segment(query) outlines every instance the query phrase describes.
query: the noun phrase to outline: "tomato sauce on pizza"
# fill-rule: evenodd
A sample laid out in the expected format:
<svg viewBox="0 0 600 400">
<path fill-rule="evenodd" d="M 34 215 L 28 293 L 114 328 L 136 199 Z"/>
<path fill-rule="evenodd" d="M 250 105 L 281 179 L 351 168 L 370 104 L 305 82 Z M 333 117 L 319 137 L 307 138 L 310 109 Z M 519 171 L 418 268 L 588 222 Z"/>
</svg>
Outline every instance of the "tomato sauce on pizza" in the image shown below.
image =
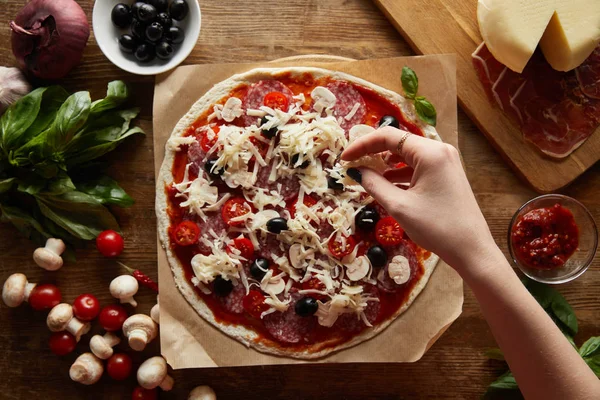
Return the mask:
<svg viewBox="0 0 600 400">
<path fill-rule="evenodd" d="M 372 89 L 356 83 L 329 77 L 316 78 L 310 73 L 297 74 L 283 73 L 268 79 L 238 85 L 190 124 L 182 135 L 171 139 L 167 146 L 175 151 L 171 171 L 174 181 L 166 186 L 170 249 L 183 268 L 185 279 L 194 287 L 195 293 L 211 311 L 217 323 L 242 327 L 255 333 L 254 341 L 291 351 L 316 351 L 339 346 L 395 317 L 425 273 L 424 262 L 432 256 L 411 241 L 400 225 L 355 182 L 345 175 L 346 167 L 337 157 L 351 141 L 376 129 L 383 122 L 422 136 L 422 129 L 406 117 L 399 106 Z M 395 168 L 399 161 L 391 154 L 379 154 L 373 163 L 381 168 Z"/>
</svg>

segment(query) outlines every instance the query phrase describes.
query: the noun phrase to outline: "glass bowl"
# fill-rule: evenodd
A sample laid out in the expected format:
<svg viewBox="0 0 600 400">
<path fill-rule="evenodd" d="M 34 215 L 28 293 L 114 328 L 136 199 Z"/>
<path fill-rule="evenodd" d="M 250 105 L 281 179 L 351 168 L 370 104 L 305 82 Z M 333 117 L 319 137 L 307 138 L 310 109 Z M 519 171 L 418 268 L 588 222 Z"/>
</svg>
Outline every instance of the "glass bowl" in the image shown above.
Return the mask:
<svg viewBox="0 0 600 400">
<path fill-rule="evenodd" d="M 508 233 L 508 246 L 512 260 L 527 277 L 539 282 L 549 284 L 559 284 L 569 282 L 582 275 L 593 261 L 598 245 L 598 234 L 596 225 L 592 216 L 585 206 L 576 200 L 567 196 L 556 194 L 550 194 L 537 197 L 527 202 L 518 209 L 511 220 Z M 551 207 L 557 203 L 569 209 L 572 213 L 579 230 L 579 247 L 563 266 L 549 270 L 534 268 L 526 265 L 517 259 L 511 237 L 512 230 L 518 219 L 530 211 L 535 209 Z"/>
</svg>

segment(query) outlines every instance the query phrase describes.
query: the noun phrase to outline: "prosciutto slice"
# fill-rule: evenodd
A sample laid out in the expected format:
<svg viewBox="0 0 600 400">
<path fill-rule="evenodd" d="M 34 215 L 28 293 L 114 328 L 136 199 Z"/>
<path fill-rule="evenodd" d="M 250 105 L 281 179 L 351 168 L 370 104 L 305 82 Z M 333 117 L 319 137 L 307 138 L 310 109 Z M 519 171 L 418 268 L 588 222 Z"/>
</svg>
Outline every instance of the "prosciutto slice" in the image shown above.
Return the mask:
<svg viewBox="0 0 600 400">
<path fill-rule="evenodd" d="M 533 144 L 542 152 L 552 157 L 563 158 L 567 156 L 580 146 L 600 125 L 600 45 L 584 63 L 573 71 L 561 72 L 552 69 L 539 51 L 535 53 L 521 74 L 512 71 L 495 59 L 483 42 L 472 55 L 472 62 L 490 99 L 520 126 L 525 139 Z"/>
</svg>

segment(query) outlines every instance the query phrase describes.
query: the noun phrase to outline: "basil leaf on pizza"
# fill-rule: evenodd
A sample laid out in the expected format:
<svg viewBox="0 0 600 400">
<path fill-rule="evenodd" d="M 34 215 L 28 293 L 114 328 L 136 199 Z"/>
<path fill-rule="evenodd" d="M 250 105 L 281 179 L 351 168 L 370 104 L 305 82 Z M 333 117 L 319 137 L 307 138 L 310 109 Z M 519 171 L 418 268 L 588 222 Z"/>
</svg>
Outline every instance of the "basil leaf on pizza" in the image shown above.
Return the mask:
<svg viewBox="0 0 600 400">
<path fill-rule="evenodd" d="M 178 288 L 199 315 L 226 334 L 262 352 L 306 359 L 317 358 L 364 341 L 378 334 L 409 307 L 425 286 L 438 261 L 438 257 L 417 246 L 391 216 L 354 181 L 347 176 L 347 168 L 366 165 L 380 172 L 397 167 L 397 157 L 387 153 L 367 156 L 349 163 L 339 161 L 339 154 L 354 140 L 375 130 L 381 121 L 392 121 L 406 131 L 440 140 L 435 129 L 416 116 L 412 101 L 398 94 L 347 74 L 315 68 L 288 68 L 284 69 L 260 69 L 234 76 L 220 83 L 199 99 L 178 123 L 166 145 L 165 158 L 158 178 L 156 206 L 159 233 Z M 411 81 L 408 86 L 415 98 L 418 85 Z"/>
</svg>

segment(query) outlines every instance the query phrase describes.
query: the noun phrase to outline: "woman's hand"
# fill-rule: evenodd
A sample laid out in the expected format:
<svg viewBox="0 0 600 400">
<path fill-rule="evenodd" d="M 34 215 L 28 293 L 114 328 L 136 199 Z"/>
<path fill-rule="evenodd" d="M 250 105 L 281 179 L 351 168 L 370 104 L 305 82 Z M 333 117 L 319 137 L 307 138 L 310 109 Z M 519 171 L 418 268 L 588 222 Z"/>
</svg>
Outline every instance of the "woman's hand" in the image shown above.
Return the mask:
<svg viewBox="0 0 600 400">
<path fill-rule="evenodd" d="M 360 168 L 362 175 L 362 186 L 394 217 L 417 244 L 437 254 L 448 263 L 456 268 L 471 266 L 497 249 L 485 220 L 479 208 L 462 167 L 458 151 L 450 145 L 411 134 L 406 139 L 402 147 L 400 156 L 409 167 L 388 171 L 383 176 L 367 168 Z M 407 132 L 390 127 L 385 127 L 356 140 L 341 155 L 342 160 L 351 161 L 367 154 L 389 151 L 396 153 L 398 144 Z M 408 189 L 401 189 L 393 183 L 403 182 L 410 183 Z M 461 273 L 469 271 L 457 271 Z"/>
</svg>

